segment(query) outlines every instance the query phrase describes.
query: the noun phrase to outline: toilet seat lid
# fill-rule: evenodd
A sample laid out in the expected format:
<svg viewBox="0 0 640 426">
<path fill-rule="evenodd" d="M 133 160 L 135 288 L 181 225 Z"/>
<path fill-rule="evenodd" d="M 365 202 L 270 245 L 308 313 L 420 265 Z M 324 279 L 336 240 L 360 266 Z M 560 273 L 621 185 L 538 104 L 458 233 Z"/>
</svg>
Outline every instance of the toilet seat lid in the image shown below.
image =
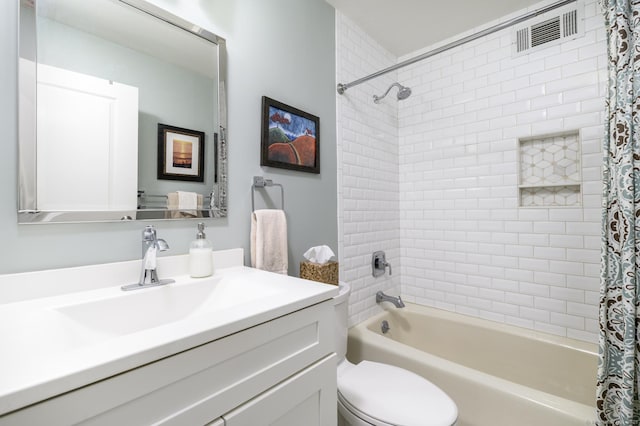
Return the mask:
<svg viewBox="0 0 640 426">
<path fill-rule="evenodd" d="M 343 398 L 354 408 L 371 417 L 392 425 L 415 426 L 448 426 L 453 425 L 457 418 L 457 408 L 453 400 L 439 388 L 427 380 L 418 375 L 398 367 L 369 361 L 363 361 L 357 365 L 345 371 L 338 379 L 338 389 Z"/>
</svg>

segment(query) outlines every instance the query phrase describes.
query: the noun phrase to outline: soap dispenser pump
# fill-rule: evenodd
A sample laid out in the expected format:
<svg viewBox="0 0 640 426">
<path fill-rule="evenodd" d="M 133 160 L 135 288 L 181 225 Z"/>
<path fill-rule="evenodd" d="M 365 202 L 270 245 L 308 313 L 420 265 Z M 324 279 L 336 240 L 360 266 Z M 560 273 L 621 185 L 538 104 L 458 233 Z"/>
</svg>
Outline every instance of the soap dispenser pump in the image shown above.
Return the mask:
<svg viewBox="0 0 640 426">
<path fill-rule="evenodd" d="M 213 274 L 213 265 L 212 244 L 206 238 L 204 231 L 205 223 L 198 223 L 198 230 L 196 239 L 191 243 L 189 253 L 189 266 L 190 276 L 195 278 L 206 277 Z"/>
</svg>

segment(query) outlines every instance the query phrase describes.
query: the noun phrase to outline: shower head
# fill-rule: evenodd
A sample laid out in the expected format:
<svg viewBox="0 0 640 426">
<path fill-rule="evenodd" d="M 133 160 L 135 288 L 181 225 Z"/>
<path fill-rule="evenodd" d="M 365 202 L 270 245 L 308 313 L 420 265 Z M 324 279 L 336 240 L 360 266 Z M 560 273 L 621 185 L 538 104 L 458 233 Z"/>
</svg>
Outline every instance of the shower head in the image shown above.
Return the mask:
<svg viewBox="0 0 640 426">
<path fill-rule="evenodd" d="M 412 92 L 410 88 L 405 86 L 402 86 L 399 90 L 397 94 L 397 96 L 398 100 L 402 100 L 406 99 L 410 96 Z"/>
<path fill-rule="evenodd" d="M 402 100 L 407 99 L 411 94 L 411 89 L 396 82 L 392 84 L 382 96 L 373 95 L 374 103 L 377 103 L 385 97 L 394 86 L 398 87 L 397 99 Z"/>
</svg>

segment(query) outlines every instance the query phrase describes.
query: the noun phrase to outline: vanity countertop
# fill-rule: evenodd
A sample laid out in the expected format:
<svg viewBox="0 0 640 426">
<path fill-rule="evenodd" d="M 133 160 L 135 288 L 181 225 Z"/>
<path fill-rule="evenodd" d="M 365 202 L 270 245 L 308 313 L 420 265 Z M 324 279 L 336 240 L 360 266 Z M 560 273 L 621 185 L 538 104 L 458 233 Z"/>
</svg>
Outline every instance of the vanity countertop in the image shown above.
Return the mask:
<svg viewBox="0 0 640 426">
<path fill-rule="evenodd" d="M 158 258 L 159 277 L 176 279 L 174 284 L 125 292 L 120 289 L 121 285 L 137 281 L 141 261 L 134 261 L 0 276 L 0 384 L 0 415 L 223 337 L 331 298 L 337 294 L 338 287 L 262 271 L 244 266 L 242 249 L 214 252 L 215 273 L 212 277 L 195 279 L 187 275 L 188 255 Z"/>
</svg>

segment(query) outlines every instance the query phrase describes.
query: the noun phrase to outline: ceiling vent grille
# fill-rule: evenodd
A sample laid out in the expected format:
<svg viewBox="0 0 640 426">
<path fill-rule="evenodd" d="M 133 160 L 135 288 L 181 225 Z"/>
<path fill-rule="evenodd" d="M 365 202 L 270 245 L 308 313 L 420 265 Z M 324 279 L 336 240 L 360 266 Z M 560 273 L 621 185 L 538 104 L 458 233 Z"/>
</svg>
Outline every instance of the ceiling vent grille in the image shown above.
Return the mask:
<svg viewBox="0 0 640 426">
<path fill-rule="evenodd" d="M 561 35 L 560 22 L 560 17 L 555 17 L 539 24 L 533 25 L 530 27 L 531 35 L 531 47 L 535 47 L 547 43 L 560 39 Z"/>
<path fill-rule="evenodd" d="M 535 18 L 531 19 L 514 29 L 514 34 L 513 53 L 518 56 L 524 54 L 546 47 L 557 44 L 565 40 L 576 38 L 582 35 L 583 19 L 582 14 L 583 6 L 581 0 L 567 6 L 553 10 Z"/>
<path fill-rule="evenodd" d="M 564 21 L 563 29 L 563 33 L 564 37 L 575 35 L 578 33 L 578 21 L 577 10 L 573 10 L 563 14 L 563 23 Z"/>
</svg>

